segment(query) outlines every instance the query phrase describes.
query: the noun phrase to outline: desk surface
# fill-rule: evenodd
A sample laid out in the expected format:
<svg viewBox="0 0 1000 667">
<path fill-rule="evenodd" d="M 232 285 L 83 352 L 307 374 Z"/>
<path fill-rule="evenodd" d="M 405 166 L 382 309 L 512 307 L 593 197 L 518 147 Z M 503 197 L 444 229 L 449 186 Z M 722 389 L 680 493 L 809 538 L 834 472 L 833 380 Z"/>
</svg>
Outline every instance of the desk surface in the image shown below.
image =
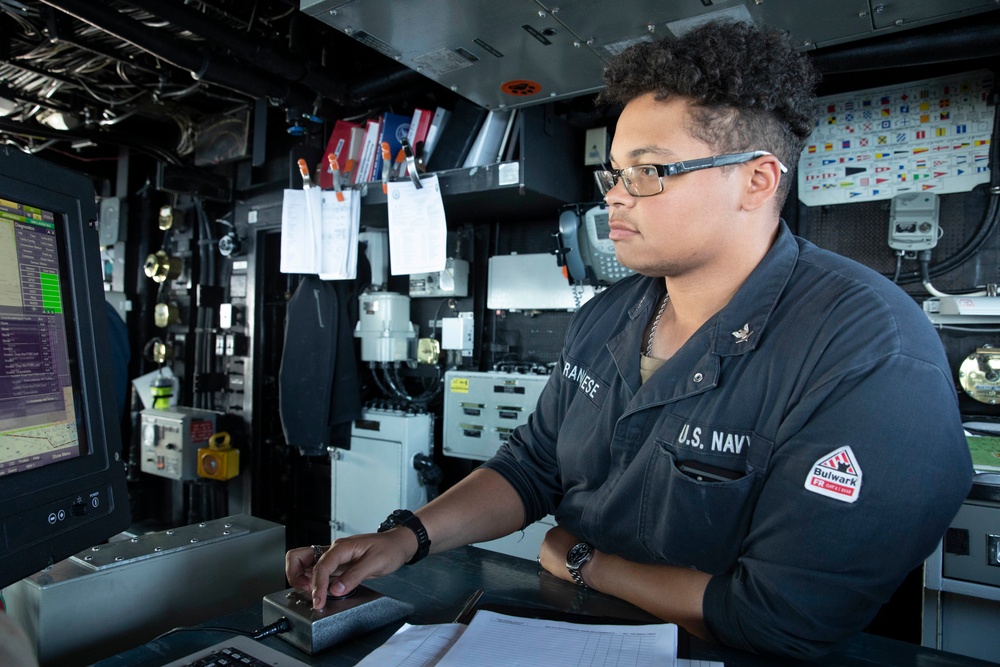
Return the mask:
<svg viewBox="0 0 1000 667">
<path fill-rule="evenodd" d="M 507 605 L 641 622 L 659 622 L 656 618 L 621 600 L 565 582 L 540 570 L 534 562 L 472 547 L 465 547 L 429 557 L 417 565 L 404 567 L 392 575 L 367 582 L 367 586 L 384 594 L 414 604 L 415 612 L 407 621 L 413 624 L 445 623 L 453 621 L 471 594 L 478 588 L 485 589 L 480 605 Z M 850 640 L 817 664 L 764 658 L 691 638 L 691 658 L 722 661 L 729 667 L 773 667 L 777 665 L 805 665 L 844 666 L 861 664 L 912 667 L 981 667 L 992 663 L 875 636 L 862 634 Z M 227 638 L 227 633 L 209 630 L 174 634 L 96 663 L 95 667 L 124 667 L 161 665 Z M 263 643 L 311 665 L 334 667 L 351 667 L 390 637 L 401 622 L 348 641 L 312 657 L 276 637 L 266 638 Z M 204 625 L 254 631 L 263 625 L 260 604 L 222 617 Z"/>
</svg>

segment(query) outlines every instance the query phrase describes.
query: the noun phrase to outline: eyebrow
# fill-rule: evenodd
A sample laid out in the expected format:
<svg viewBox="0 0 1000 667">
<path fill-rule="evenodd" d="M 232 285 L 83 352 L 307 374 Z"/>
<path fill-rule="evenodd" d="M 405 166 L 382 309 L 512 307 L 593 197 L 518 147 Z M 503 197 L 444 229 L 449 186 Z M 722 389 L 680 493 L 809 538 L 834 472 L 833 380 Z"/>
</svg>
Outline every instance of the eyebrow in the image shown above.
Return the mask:
<svg viewBox="0 0 1000 667">
<path fill-rule="evenodd" d="M 645 155 L 653 154 L 654 155 L 661 155 L 667 158 L 677 155 L 669 149 L 660 146 L 652 145 L 648 145 L 631 150 L 625 156 L 630 159 L 635 159 Z M 609 162 L 616 163 L 615 157 L 609 154 Z"/>
</svg>

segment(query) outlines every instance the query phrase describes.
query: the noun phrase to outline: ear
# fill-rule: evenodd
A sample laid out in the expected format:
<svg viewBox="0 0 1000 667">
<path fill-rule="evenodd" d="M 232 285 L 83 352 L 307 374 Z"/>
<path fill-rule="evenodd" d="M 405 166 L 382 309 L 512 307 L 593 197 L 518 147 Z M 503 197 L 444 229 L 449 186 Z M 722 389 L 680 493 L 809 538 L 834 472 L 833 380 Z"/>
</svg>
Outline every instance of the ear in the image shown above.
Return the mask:
<svg viewBox="0 0 1000 667">
<path fill-rule="evenodd" d="M 755 210 L 773 202 L 781 178 L 788 176 L 782 173 L 780 161 L 774 155 L 766 155 L 754 161 L 749 165 L 751 171 L 741 203 L 742 210 L 749 211 Z"/>
</svg>

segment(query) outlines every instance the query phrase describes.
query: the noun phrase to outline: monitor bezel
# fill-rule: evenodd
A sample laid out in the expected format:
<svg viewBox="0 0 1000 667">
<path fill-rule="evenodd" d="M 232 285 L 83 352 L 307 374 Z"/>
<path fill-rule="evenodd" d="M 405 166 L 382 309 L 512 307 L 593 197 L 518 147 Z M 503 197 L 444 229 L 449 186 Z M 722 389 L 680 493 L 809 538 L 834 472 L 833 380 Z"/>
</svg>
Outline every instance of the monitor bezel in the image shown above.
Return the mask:
<svg viewBox="0 0 1000 667">
<path fill-rule="evenodd" d="M 0 528 L 15 516 L 20 522 L 37 520 L 20 516 L 101 486 L 109 489 L 108 506 L 87 517 L 74 517 L 69 523 L 39 528 L 37 539 L 27 538 L 20 544 L 10 544 L 10 535 L 0 535 L 0 587 L 8 584 L 113 536 L 129 526 L 130 516 L 118 418 L 111 372 L 112 362 L 104 301 L 95 187 L 88 177 L 6 146 L 0 150 L 0 197 L 55 213 L 57 240 L 60 245 L 60 281 L 64 303 L 69 300 L 69 316 L 65 319 L 67 340 L 72 338 L 80 389 L 73 399 L 81 402 L 78 412 L 85 422 L 79 427 L 87 444 L 79 456 L 0 477 Z"/>
</svg>

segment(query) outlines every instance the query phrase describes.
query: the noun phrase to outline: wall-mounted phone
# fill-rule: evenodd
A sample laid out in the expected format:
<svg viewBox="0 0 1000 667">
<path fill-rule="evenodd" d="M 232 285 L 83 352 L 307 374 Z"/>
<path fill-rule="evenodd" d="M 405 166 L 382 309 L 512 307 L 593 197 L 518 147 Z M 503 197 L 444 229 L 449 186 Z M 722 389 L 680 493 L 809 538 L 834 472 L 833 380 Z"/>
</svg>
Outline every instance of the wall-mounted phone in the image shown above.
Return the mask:
<svg viewBox="0 0 1000 667">
<path fill-rule="evenodd" d="M 634 274 L 634 271 L 619 264 L 616 258 L 614 244 L 609 238 L 609 214 L 606 206 L 602 204 L 590 205 L 579 204 L 568 207 L 561 212 L 559 219 L 559 232 L 562 245 L 565 251 L 565 261 L 570 280 L 575 284 L 587 283 L 592 284 L 609 284 Z"/>
</svg>

